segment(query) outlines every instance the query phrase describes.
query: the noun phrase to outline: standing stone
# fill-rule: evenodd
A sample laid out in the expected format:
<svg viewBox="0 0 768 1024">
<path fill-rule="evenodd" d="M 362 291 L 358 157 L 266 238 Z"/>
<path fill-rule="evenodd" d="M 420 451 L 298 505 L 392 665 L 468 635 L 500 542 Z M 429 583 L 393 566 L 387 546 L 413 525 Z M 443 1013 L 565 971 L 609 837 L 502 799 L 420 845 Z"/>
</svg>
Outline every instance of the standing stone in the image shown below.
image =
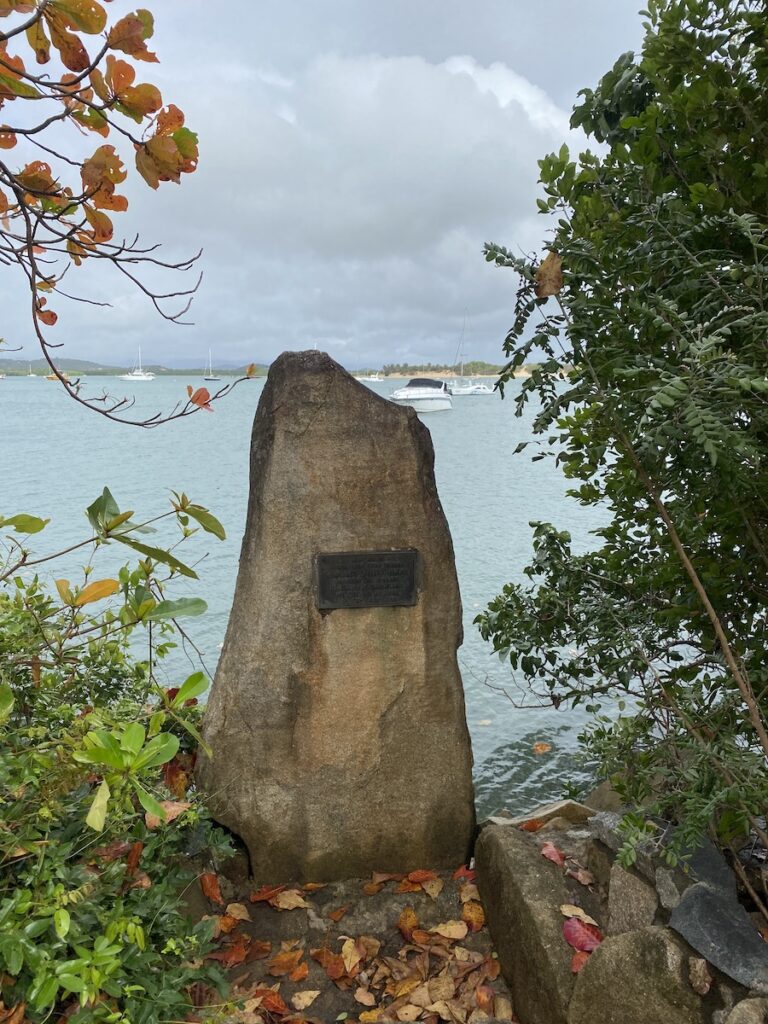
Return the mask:
<svg viewBox="0 0 768 1024">
<path fill-rule="evenodd" d="M 257 881 L 327 880 L 368 875 L 373 870 L 396 871 L 461 865 L 467 859 L 475 828 L 470 747 L 456 653 L 462 639 L 461 605 L 450 534 L 436 490 L 430 434 L 411 409 L 396 407 L 359 383 L 323 352 L 284 353 L 273 363 L 257 411 L 252 434 L 250 498 L 235 595 L 225 642 L 202 729 L 213 756 L 203 759 L 198 776 L 214 818 L 245 840 Z M 407 550 L 418 551 L 417 592 L 413 606 L 318 609 L 316 556 L 327 553 Z"/>
</svg>

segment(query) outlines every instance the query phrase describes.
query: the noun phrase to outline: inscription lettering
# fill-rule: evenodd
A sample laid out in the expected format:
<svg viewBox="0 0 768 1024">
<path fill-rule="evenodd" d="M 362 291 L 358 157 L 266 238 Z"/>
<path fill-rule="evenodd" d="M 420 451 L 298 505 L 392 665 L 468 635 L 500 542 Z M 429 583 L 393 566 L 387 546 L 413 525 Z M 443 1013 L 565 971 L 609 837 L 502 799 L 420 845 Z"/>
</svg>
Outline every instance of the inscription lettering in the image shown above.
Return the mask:
<svg viewBox="0 0 768 1024">
<path fill-rule="evenodd" d="M 412 549 L 393 551 L 345 552 L 319 554 L 315 556 L 315 590 L 316 606 L 322 610 L 349 608 L 412 606 L 416 604 L 418 551 Z"/>
</svg>

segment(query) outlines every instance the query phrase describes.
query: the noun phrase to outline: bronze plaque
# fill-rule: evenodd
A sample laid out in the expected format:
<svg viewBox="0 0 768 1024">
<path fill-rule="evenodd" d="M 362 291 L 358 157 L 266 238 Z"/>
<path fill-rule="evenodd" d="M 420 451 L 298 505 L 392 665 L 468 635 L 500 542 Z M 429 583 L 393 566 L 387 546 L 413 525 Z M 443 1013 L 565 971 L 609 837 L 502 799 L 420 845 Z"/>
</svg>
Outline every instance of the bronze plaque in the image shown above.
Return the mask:
<svg viewBox="0 0 768 1024">
<path fill-rule="evenodd" d="M 314 561 L 315 593 L 316 607 L 321 610 L 352 608 L 410 606 L 417 604 L 418 590 L 417 572 L 418 566 L 418 552 L 414 549 L 401 550 L 325 553 L 316 555 Z"/>
</svg>

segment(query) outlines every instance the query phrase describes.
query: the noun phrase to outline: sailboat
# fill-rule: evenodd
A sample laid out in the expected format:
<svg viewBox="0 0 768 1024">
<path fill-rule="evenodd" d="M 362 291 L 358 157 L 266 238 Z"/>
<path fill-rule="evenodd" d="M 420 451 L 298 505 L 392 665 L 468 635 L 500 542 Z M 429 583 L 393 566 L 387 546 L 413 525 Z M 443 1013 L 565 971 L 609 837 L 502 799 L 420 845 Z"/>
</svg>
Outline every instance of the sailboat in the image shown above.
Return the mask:
<svg viewBox="0 0 768 1024">
<path fill-rule="evenodd" d="M 32 370 L 32 366 L 31 362 L 28 364 L 29 368 L 28 372 L 26 376 L 29 377 L 36 377 L 37 375 Z"/>
<path fill-rule="evenodd" d="M 137 361 L 132 370 L 128 373 L 119 375 L 119 379 L 130 381 L 150 381 L 154 379 L 155 375 L 152 371 L 146 371 L 142 368 L 141 355 L 141 349 L 139 345 L 138 350 L 138 356 Z"/>
<path fill-rule="evenodd" d="M 208 364 L 204 371 L 203 379 L 207 381 L 217 381 L 221 380 L 220 376 L 213 373 L 211 351 L 209 347 L 208 354 Z"/>
<path fill-rule="evenodd" d="M 470 380 L 464 377 L 464 366 L 465 356 L 463 346 L 463 337 L 464 331 L 462 328 L 462 336 L 459 343 L 459 348 L 457 352 L 457 357 L 461 359 L 459 377 L 456 381 L 449 384 L 449 389 L 452 396 L 481 395 L 491 395 L 494 393 L 492 388 L 485 383 Z"/>
</svg>

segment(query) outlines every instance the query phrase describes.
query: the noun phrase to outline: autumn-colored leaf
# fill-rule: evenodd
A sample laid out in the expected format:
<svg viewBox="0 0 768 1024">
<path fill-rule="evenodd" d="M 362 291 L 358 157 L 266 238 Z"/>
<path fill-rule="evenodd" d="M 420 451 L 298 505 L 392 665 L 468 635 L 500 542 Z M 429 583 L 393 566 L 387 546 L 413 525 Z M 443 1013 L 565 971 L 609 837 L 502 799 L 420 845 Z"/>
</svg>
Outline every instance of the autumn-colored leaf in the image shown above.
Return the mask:
<svg viewBox="0 0 768 1024">
<path fill-rule="evenodd" d="M 419 924 L 417 916 L 414 910 L 411 906 L 406 906 L 399 916 L 397 926 L 403 937 L 407 942 L 411 940 L 414 929 L 418 928 Z"/>
<path fill-rule="evenodd" d="M 171 104 L 159 111 L 155 123 L 155 135 L 165 135 L 172 134 L 184 125 L 184 114 L 179 108 Z"/>
<path fill-rule="evenodd" d="M 304 899 L 301 893 L 294 889 L 280 891 L 268 901 L 271 906 L 280 911 L 287 911 L 297 909 L 306 909 L 310 906 Z"/>
<path fill-rule="evenodd" d="M 252 940 L 251 944 L 248 951 L 247 958 L 248 962 L 267 958 L 271 954 L 272 945 L 270 941 Z"/>
<path fill-rule="evenodd" d="M 211 902 L 218 903 L 223 905 L 223 900 L 218 879 L 216 874 L 211 872 L 205 872 L 200 875 L 200 884 L 202 892 Z"/>
<path fill-rule="evenodd" d="M 210 402 L 210 393 L 207 388 L 202 387 L 195 390 L 189 385 L 187 391 L 190 403 L 202 409 L 213 412 Z"/>
<path fill-rule="evenodd" d="M 566 866 L 566 874 L 578 881 L 581 885 L 588 886 L 594 884 L 595 879 L 591 872 L 574 861 Z"/>
<path fill-rule="evenodd" d="M 475 883 L 467 882 L 461 885 L 459 889 L 459 898 L 462 903 L 465 903 L 471 900 L 475 900 L 480 901 L 480 895 L 478 887 Z"/>
<path fill-rule="evenodd" d="M 467 865 L 463 865 L 455 871 L 451 877 L 455 880 L 464 879 L 467 881 L 475 881 L 476 873 L 474 869 L 470 869 Z"/>
<path fill-rule="evenodd" d="M 370 896 L 379 893 L 384 887 L 385 883 L 381 882 L 380 883 L 368 882 L 363 887 L 363 894 Z"/>
<path fill-rule="evenodd" d="M 97 34 L 102 32 L 106 25 L 107 17 L 104 7 L 96 0 L 51 0 L 50 6 L 60 15 L 68 27 L 74 30 L 90 34 Z"/>
<path fill-rule="evenodd" d="M 341 955 L 333 953 L 326 946 L 319 949 L 311 950 L 310 954 L 312 958 L 322 966 L 330 979 L 336 981 L 344 977 L 346 971 L 344 961 Z"/>
<path fill-rule="evenodd" d="M 246 377 L 250 378 L 255 376 L 257 368 L 256 363 L 252 363 L 247 366 L 246 371 Z M 2 143 L 0 140 L 0 145 L 1 147 Z M 0 139 L 2 138 L 0 135 Z"/>
<path fill-rule="evenodd" d="M 410 872 L 407 876 L 408 880 L 415 883 L 420 883 L 437 878 L 436 872 L 422 869 Z"/>
<path fill-rule="evenodd" d="M 134 874 L 138 867 L 144 846 L 143 842 L 137 841 L 132 844 L 126 863 L 126 875 L 131 876 Z"/>
<path fill-rule="evenodd" d="M 342 946 L 341 954 L 344 964 L 346 973 L 351 977 L 358 973 L 358 968 L 363 958 L 363 954 L 358 947 L 354 938 L 347 938 Z"/>
<path fill-rule="evenodd" d="M 449 939 L 464 939 L 468 932 L 468 924 L 464 921 L 451 920 L 440 924 L 430 929 L 431 933 L 439 935 Z"/>
<path fill-rule="evenodd" d="M 74 607 L 80 607 L 88 603 L 101 600 L 118 592 L 120 586 L 118 580 L 107 579 L 106 580 L 96 581 L 87 586 L 76 595 L 74 602 Z"/>
<path fill-rule="evenodd" d="M 490 986 L 481 984 L 475 988 L 475 1001 L 478 1008 L 489 1015 L 493 1013 L 494 1005 L 494 991 Z"/>
<path fill-rule="evenodd" d="M 546 823 L 546 821 L 537 818 L 533 818 L 523 823 L 519 826 L 521 830 L 532 833 L 539 831 Z"/>
<path fill-rule="evenodd" d="M 129 887 L 131 889 L 136 889 L 145 890 L 152 887 L 152 882 L 148 874 L 143 871 L 138 871 L 133 875 L 133 879 Z"/>
<path fill-rule="evenodd" d="M 218 933 L 228 934 L 236 929 L 238 925 L 237 919 L 226 913 L 223 915 L 218 916 Z"/>
<path fill-rule="evenodd" d="M 275 977 L 280 977 L 291 973 L 298 965 L 303 955 L 303 948 L 291 951 L 281 952 L 277 954 L 271 959 L 267 965 L 267 969 L 269 974 Z"/>
<path fill-rule="evenodd" d="M 348 906 L 342 906 L 333 911 L 328 913 L 328 918 L 337 923 L 342 919 L 349 909 Z"/>
<path fill-rule="evenodd" d="M 544 742 L 538 742 L 533 744 L 532 751 L 534 755 L 539 756 L 547 753 L 552 750 L 552 745 L 548 743 Z"/>
<path fill-rule="evenodd" d="M 550 251 L 540 265 L 534 276 L 535 285 L 534 290 L 537 298 L 545 298 L 559 293 L 563 286 L 562 263 L 561 257 L 557 253 Z"/>
<path fill-rule="evenodd" d="M 573 955 L 571 962 L 571 971 L 575 974 L 580 972 L 588 960 L 591 954 L 590 952 L 583 950 L 577 950 Z"/>
<path fill-rule="evenodd" d="M 165 763 L 162 767 L 162 772 L 164 784 L 179 801 L 184 796 L 189 786 L 190 780 L 187 768 L 192 769 L 191 759 L 183 762 L 181 757 L 178 755 L 170 761 Z"/>
<path fill-rule="evenodd" d="M 597 922 L 580 907 L 572 904 L 564 904 L 560 906 L 560 911 L 563 916 L 577 918 L 585 923 L 598 927 Z"/>
<path fill-rule="evenodd" d="M 190 801 L 176 801 L 166 800 L 160 802 L 160 806 L 165 813 L 165 818 L 163 819 L 149 812 L 145 812 L 145 822 L 148 829 L 153 830 L 159 827 L 162 823 L 169 824 L 191 807 Z"/>
<path fill-rule="evenodd" d="M 20 1002 L 7 1009 L 3 1008 L 0 1012 L 0 1021 L 4 1024 L 23 1024 L 25 1018 L 26 1002 Z"/>
<path fill-rule="evenodd" d="M 291 1003 L 297 1011 L 302 1011 L 308 1008 L 320 994 L 320 990 L 306 990 L 295 993 L 291 998 Z"/>
<path fill-rule="evenodd" d="M 280 885 L 274 886 L 264 885 L 258 890 L 250 894 L 249 901 L 253 903 L 272 900 L 272 898 L 286 889 L 286 885 Z"/>
<path fill-rule="evenodd" d="M 603 941 L 603 936 L 599 928 L 595 925 L 589 924 L 576 917 L 570 917 L 563 923 L 563 934 L 567 942 L 576 950 L 591 952 Z"/>
<path fill-rule="evenodd" d="M 409 879 L 405 878 L 399 883 L 395 889 L 395 893 L 403 893 L 420 892 L 422 888 L 420 883 L 410 881 Z"/>
<path fill-rule="evenodd" d="M 114 24 L 107 37 L 107 44 L 112 49 L 122 51 L 135 59 L 150 62 L 157 62 L 157 55 L 149 51 L 146 45 L 146 39 L 151 37 L 153 33 L 153 19 L 151 13 L 146 10 L 140 10 L 125 16 Z"/>
<path fill-rule="evenodd" d="M 423 890 L 435 901 L 444 887 L 444 883 L 443 879 L 437 878 L 429 879 L 421 883 Z"/>
<path fill-rule="evenodd" d="M 308 977 L 309 967 L 306 962 L 301 962 L 289 975 L 289 980 L 294 983 L 299 983 L 303 981 Z"/>
<path fill-rule="evenodd" d="M 302 890 L 306 893 L 312 893 L 321 890 L 326 887 L 328 883 L 321 883 L 316 882 L 312 883 L 307 883 L 302 886 Z"/>
<path fill-rule="evenodd" d="M 0 149 L 11 149 L 17 145 L 17 137 L 15 133 L 0 130 Z"/>
<path fill-rule="evenodd" d="M 473 933 L 482 929 L 485 923 L 485 914 L 481 903 L 475 900 L 469 900 L 463 904 L 462 911 L 462 919 Z"/>
<path fill-rule="evenodd" d="M 245 905 L 241 903 L 231 903 L 227 905 L 225 913 L 235 919 L 240 921 L 244 920 L 249 921 L 251 920 L 249 911 Z"/>
<path fill-rule="evenodd" d="M 131 842 L 124 840 L 116 840 L 107 846 L 95 848 L 91 851 L 90 856 L 102 860 L 109 862 L 119 859 L 129 852 L 134 847 Z"/>
<path fill-rule="evenodd" d="M 566 858 L 565 854 L 550 842 L 545 842 L 541 848 L 541 855 L 561 867 L 564 866 Z"/>
<path fill-rule="evenodd" d="M 279 993 L 269 988 L 256 988 L 250 994 L 250 1000 L 259 1001 L 255 1004 L 269 1013 L 281 1015 L 288 1013 L 288 1008 Z"/>
<path fill-rule="evenodd" d="M 228 967 L 234 966 L 244 962 L 248 953 L 248 949 L 250 942 L 250 938 L 242 933 L 234 933 L 232 942 L 219 950 L 206 954 L 205 959 L 215 960 Z"/>
<path fill-rule="evenodd" d="M 360 986 L 355 990 L 354 999 L 360 1004 L 371 1007 L 376 1005 L 376 996 L 366 988 Z"/>
<path fill-rule="evenodd" d="M 37 318 L 43 323 L 48 326 L 54 326 L 59 318 L 53 310 L 45 310 L 37 309 L 36 314 Z"/>
</svg>

